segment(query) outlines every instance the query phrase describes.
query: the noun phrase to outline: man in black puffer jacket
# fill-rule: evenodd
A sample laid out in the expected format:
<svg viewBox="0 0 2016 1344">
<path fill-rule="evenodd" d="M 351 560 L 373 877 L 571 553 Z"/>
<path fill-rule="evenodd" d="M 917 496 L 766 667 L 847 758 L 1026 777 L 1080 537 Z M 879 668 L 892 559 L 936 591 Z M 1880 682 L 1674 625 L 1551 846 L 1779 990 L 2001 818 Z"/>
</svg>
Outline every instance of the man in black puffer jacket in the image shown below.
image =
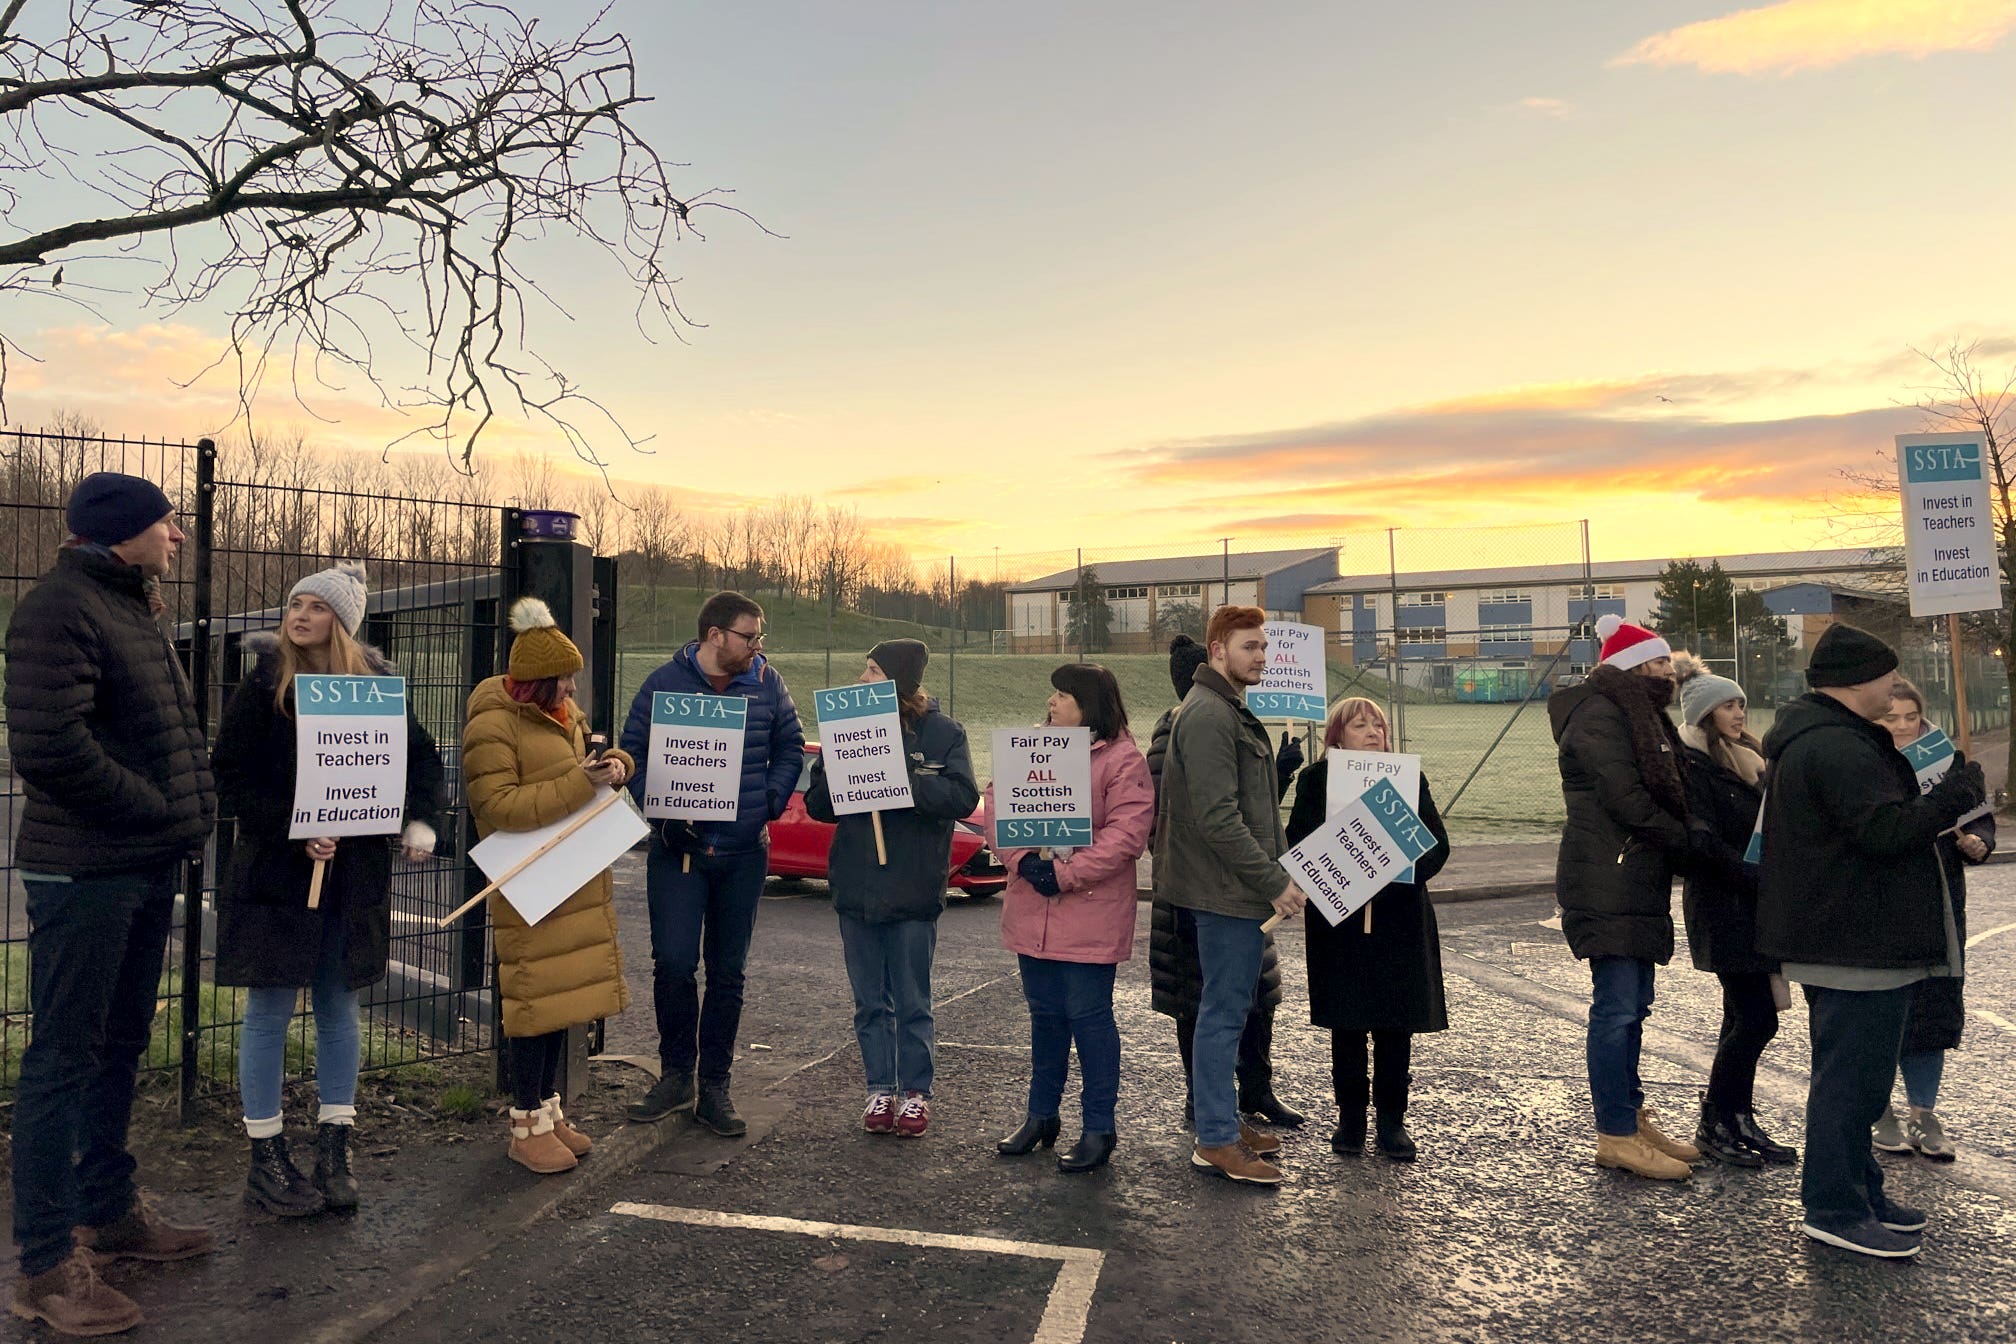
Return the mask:
<svg viewBox="0 0 2016 1344">
<path fill-rule="evenodd" d="M 1802 1193 L 1808 1238 L 1862 1254 L 1888 1258 L 1915 1256 L 1925 1215 L 1885 1198 L 1881 1171 L 1871 1152 L 1870 1129 L 1887 1107 L 1914 984 L 1959 966 L 1962 951 L 1935 839 L 1985 798 L 1981 767 L 1958 757 L 1938 784 L 1922 794 L 1913 767 L 1877 720 L 1889 709 L 1899 659 L 1885 643 L 1854 627 L 1835 625 L 1816 643 L 1806 676 L 1812 691 L 1781 710 L 1763 742 L 1768 766 L 1757 926 L 1758 952 L 1782 962 L 1785 978 L 1801 983 L 1808 1001 L 1812 1052 Z"/>
<path fill-rule="evenodd" d="M 1598 621 L 1603 661 L 1583 684 L 1553 694 L 1548 705 L 1558 756 L 1567 818 L 1557 861 L 1557 893 L 1565 936 L 1575 957 L 1589 961 L 1593 993 L 1586 1040 L 1587 1069 L 1597 1129 L 1596 1163 L 1656 1179 L 1686 1179 L 1699 1150 L 1662 1133 L 1646 1105 L 1639 1070 L 1643 1020 L 1651 1013 L 1656 972 L 1673 954 L 1672 881 L 1690 846 L 1685 780 L 1678 732 L 1664 711 L 1675 697 L 1670 648 L 1665 640 L 1612 614 Z"/>
<path fill-rule="evenodd" d="M 96 1278 L 91 1255 L 176 1260 L 210 1249 L 209 1232 L 172 1226 L 150 1213 L 138 1196 L 126 1136 L 139 1059 L 148 1042 L 181 864 L 203 846 L 216 818 L 215 791 L 192 690 L 150 606 L 150 584 L 170 571 L 183 538 L 167 496 L 150 481 L 100 472 L 78 484 L 65 517 L 72 536 L 51 572 L 18 604 L 7 631 L 6 711 L 13 768 L 27 792 L 14 858 L 28 895 L 33 1031 L 17 1084 L 12 1139 L 15 1235 L 21 1249 L 14 1310 L 70 1334 L 104 1333 L 141 1323 L 136 1304 Z"/>
</svg>

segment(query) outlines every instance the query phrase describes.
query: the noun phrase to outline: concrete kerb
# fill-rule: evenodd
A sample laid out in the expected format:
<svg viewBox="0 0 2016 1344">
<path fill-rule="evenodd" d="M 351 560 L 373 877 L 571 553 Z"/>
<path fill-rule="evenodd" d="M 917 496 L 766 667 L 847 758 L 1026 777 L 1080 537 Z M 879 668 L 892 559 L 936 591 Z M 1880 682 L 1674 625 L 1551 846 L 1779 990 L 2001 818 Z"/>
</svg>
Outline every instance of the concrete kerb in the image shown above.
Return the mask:
<svg viewBox="0 0 2016 1344">
<path fill-rule="evenodd" d="M 543 1179 L 487 1210 L 479 1236 L 451 1247 L 416 1264 L 375 1301 L 359 1305 L 345 1317 L 301 1335 L 302 1344 L 358 1344 L 436 1294 L 479 1263 L 506 1238 L 528 1230 L 571 1202 L 606 1208 L 606 1190 L 611 1183 L 631 1175 L 648 1160 L 691 1139 L 739 1152 L 766 1138 L 782 1115 L 758 1115 L 751 1111 L 749 1134 L 731 1143 L 696 1129 L 689 1117 L 677 1116 L 655 1124 L 628 1123 L 595 1141 L 594 1152 L 569 1176 Z"/>
</svg>

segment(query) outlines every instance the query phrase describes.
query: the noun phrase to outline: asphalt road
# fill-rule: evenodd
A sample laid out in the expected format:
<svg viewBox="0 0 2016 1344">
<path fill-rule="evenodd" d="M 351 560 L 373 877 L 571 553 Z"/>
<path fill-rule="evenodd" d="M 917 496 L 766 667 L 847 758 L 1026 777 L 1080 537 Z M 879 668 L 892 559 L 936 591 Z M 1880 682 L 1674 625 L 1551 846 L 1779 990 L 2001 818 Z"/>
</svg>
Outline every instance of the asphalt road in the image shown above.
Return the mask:
<svg viewBox="0 0 2016 1344">
<path fill-rule="evenodd" d="M 1328 1152 L 1327 1039 L 1304 1022 L 1300 929 L 1283 938 L 1289 986 L 1276 1049 L 1283 1092 L 1318 1117 L 1288 1144 L 1289 1183 L 1275 1192 L 1240 1187 L 1191 1170 L 1180 1120 L 1182 1084 L 1169 1023 L 1147 1008 L 1145 942 L 1120 979 L 1124 1067 L 1120 1150 L 1106 1172 L 1065 1178 L 1043 1157 L 1004 1161 L 990 1145 L 1018 1119 L 1026 1075 L 1026 1017 L 1010 959 L 997 948 L 995 902 L 953 906 L 942 921 L 938 973 L 940 1068 L 931 1134 L 915 1142 L 866 1136 L 858 1128 L 860 1074 L 833 919 L 818 888 L 772 896 L 760 920 L 737 1091 L 756 1124 L 747 1145 L 691 1134 L 586 1206 L 509 1239 L 449 1289 L 373 1336 L 384 1341 L 664 1340 L 1153 1342 L 1343 1339 L 1372 1341 L 1631 1340 L 1991 1341 L 2016 1337 L 2016 1112 L 2016 866 L 1973 875 L 1968 1047 L 1950 1060 L 1943 1109 L 1964 1153 L 1953 1167 L 1891 1158 L 1896 1193 L 1933 1217 L 1918 1263 L 1877 1263 L 1812 1246 L 1796 1235 L 1797 1172 L 1705 1169 L 1687 1185 L 1649 1184 L 1595 1167 L 1580 1047 L 1587 978 L 1548 927 L 1545 897 L 1442 907 L 1453 1030 L 1417 1042 L 1414 1130 L 1424 1152 L 1414 1167 Z M 1683 963 L 1661 975 L 1644 1068 L 1653 1103 L 1682 1129 L 1710 1049 L 1715 983 Z M 1804 1011 L 1794 1003 L 1760 1079 L 1760 1114 L 1779 1137 L 1798 1142 L 1806 1052 Z M 611 1050 L 649 1048 L 648 969 L 639 946 L 630 957 L 637 1007 L 612 1026 Z M 624 884 L 625 930 L 642 929 L 634 880 Z"/>
</svg>

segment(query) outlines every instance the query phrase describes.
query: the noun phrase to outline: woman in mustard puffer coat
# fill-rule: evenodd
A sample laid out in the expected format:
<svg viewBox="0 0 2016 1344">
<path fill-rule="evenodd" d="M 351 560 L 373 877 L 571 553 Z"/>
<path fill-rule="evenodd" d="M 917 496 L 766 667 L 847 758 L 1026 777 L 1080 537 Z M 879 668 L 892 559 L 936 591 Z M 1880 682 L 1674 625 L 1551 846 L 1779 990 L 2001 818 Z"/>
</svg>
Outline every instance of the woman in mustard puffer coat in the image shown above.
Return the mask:
<svg viewBox="0 0 2016 1344">
<path fill-rule="evenodd" d="M 618 1014 L 628 1005 L 621 969 L 611 879 L 607 871 L 597 874 L 538 924 L 529 926 L 500 894 L 489 898 L 512 1090 L 510 1158 L 541 1175 L 571 1169 L 591 1147 L 589 1139 L 565 1121 L 555 1087 L 568 1028 Z M 602 788 L 621 788 L 634 769 L 634 761 L 619 749 L 588 759 L 585 720 L 571 693 L 584 661 L 578 649 L 557 627 L 545 603 L 527 597 L 512 607 L 513 642 L 506 675 L 482 681 L 470 696 L 462 757 L 466 793 L 479 837 L 498 831 L 531 831 L 555 823 L 588 805 Z"/>
</svg>

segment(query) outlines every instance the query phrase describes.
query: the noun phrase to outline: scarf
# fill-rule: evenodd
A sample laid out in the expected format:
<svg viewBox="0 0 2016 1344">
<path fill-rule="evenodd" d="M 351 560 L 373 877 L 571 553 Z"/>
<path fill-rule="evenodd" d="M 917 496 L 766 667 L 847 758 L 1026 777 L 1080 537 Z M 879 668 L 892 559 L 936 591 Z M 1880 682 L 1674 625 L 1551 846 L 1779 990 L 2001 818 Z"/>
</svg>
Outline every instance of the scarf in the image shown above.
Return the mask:
<svg viewBox="0 0 2016 1344">
<path fill-rule="evenodd" d="M 1605 665 L 1590 673 L 1587 685 L 1616 705 L 1626 714 L 1632 748 L 1644 784 L 1655 803 L 1684 824 L 1688 814 L 1680 733 L 1665 712 L 1677 689 L 1669 679 L 1647 677 Z"/>
</svg>

